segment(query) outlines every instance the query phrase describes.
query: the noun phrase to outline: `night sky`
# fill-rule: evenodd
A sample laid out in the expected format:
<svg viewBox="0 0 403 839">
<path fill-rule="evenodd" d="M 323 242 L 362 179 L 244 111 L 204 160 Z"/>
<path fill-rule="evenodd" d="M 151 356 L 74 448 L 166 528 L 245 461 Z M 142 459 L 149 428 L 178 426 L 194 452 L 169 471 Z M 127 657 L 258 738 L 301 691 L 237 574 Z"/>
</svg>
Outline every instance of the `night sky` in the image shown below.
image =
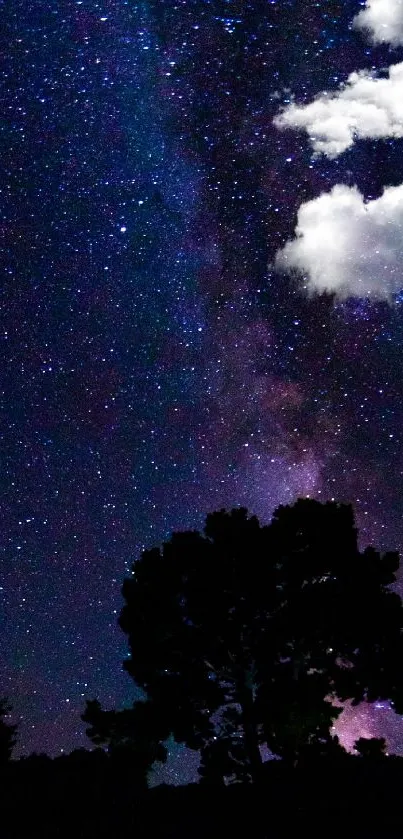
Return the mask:
<svg viewBox="0 0 403 839">
<path fill-rule="evenodd" d="M 116 625 L 122 580 L 143 547 L 158 544 L 175 529 L 201 526 L 207 511 L 242 504 L 268 522 L 275 507 L 303 495 L 354 502 L 362 543 L 403 550 L 403 275 L 400 267 L 403 250 L 403 95 L 398 63 L 403 60 L 403 11 L 398 0 L 388 0 L 392 22 L 384 38 L 353 20 L 359 12 L 371 15 L 371 5 L 347 0 L 47 0 L 1 0 L 0 224 L 1 246 L 0 372 L 1 536 L 0 548 L 1 692 L 9 697 L 20 725 L 19 752 L 45 751 L 51 755 L 89 744 L 80 718 L 86 699 L 96 696 L 108 708 L 136 699 L 136 689 L 121 669 L 127 641 Z M 349 744 L 360 735 L 388 734 L 390 748 L 403 754 L 403 721 L 383 706 L 347 711 L 341 727 Z M 185 781 L 196 761 L 175 748 L 160 778 Z M 340 118 L 349 124 L 340 138 Z"/>
</svg>

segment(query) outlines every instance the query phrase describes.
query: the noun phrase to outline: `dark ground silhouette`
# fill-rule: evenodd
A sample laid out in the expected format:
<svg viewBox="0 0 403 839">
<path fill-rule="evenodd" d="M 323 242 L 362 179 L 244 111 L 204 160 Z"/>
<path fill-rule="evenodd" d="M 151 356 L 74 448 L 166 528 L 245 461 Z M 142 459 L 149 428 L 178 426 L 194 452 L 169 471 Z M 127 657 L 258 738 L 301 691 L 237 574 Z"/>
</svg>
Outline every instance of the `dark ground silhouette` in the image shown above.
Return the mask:
<svg viewBox="0 0 403 839">
<path fill-rule="evenodd" d="M 233 784 L 227 787 L 199 784 L 182 787 L 161 786 L 147 791 L 133 784 L 129 767 L 116 765 L 106 755 L 77 752 L 54 760 L 39 756 L 11 763 L 1 774 L 1 814 L 0 835 L 6 839 L 26 839 L 30 837 L 74 839 L 164 837 L 171 839 L 209 839 L 236 836 L 254 839 L 305 834 L 325 837 L 353 833 L 357 836 L 401 836 L 400 794 L 403 787 L 403 759 L 393 757 L 375 758 L 348 756 L 334 762 L 323 760 L 313 765 L 293 769 L 278 761 L 267 764 L 260 785 Z"/>
</svg>

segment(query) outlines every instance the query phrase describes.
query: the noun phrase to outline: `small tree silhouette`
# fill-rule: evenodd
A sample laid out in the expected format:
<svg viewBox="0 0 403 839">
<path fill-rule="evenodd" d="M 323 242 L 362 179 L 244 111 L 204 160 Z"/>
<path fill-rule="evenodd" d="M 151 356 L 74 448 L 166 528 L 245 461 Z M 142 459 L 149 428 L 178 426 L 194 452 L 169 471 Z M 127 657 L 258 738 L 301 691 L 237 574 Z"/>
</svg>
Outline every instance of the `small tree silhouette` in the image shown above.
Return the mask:
<svg viewBox="0 0 403 839">
<path fill-rule="evenodd" d="M 355 750 L 361 757 L 372 760 L 379 760 L 386 757 L 386 750 L 387 746 L 385 738 L 368 738 L 360 737 L 354 744 Z"/>
<path fill-rule="evenodd" d="M 4 765 L 11 759 L 12 751 L 16 743 L 16 739 L 17 725 L 13 725 L 5 720 L 12 710 L 6 699 L 0 700 L 0 765 Z"/>
<path fill-rule="evenodd" d="M 98 700 L 91 700 L 86 702 L 86 709 L 81 719 L 90 725 L 85 732 L 96 746 L 106 746 L 108 752 L 112 759 L 117 760 L 122 764 L 129 766 L 134 774 L 137 784 L 146 784 L 148 775 L 155 762 L 165 762 L 167 755 L 167 751 L 158 732 L 160 728 L 160 721 L 156 717 L 154 707 L 148 702 L 137 702 L 130 708 L 119 711 L 109 710 L 103 710 Z M 168 738 L 169 730 L 163 732 Z"/>
</svg>

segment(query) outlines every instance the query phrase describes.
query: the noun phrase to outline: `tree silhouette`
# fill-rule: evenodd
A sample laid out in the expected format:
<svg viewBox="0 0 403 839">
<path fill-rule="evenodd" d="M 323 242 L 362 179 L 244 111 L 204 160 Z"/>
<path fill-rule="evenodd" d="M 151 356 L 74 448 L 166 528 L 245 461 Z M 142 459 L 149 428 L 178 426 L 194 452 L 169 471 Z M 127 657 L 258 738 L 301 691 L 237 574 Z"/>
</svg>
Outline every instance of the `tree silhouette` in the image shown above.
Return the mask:
<svg viewBox="0 0 403 839">
<path fill-rule="evenodd" d="M 175 533 L 162 548 L 143 552 L 123 586 L 125 605 L 118 621 L 129 639 L 130 655 L 124 667 L 145 691 L 158 717 L 178 741 L 203 750 L 202 772 L 205 780 L 226 776 L 257 781 L 261 773 L 261 744 L 294 763 L 310 749 L 324 754 L 338 749 L 328 730 L 340 711 L 331 698 L 351 699 L 355 702 L 387 697 L 400 705 L 401 678 L 397 664 L 401 655 L 403 614 L 400 598 L 387 588 L 394 581 L 399 562 L 397 553 L 381 555 L 372 548 L 359 552 L 352 507 L 304 499 L 291 506 L 277 508 L 270 526 L 262 526 L 243 509 L 208 515 L 204 532 Z"/>
<path fill-rule="evenodd" d="M 0 765 L 4 765 L 11 759 L 12 751 L 16 743 L 16 738 L 17 726 L 5 721 L 5 718 L 9 715 L 11 708 L 6 700 L 4 699 L 0 701 Z"/>
<path fill-rule="evenodd" d="M 149 702 L 137 702 L 130 708 L 119 711 L 109 710 L 103 710 L 98 700 L 91 700 L 86 702 L 86 708 L 82 718 L 89 726 L 86 731 L 87 735 L 96 746 L 106 746 L 108 752 L 112 759 L 119 761 L 120 765 L 129 766 L 134 774 L 137 784 L 146 784 L 148 775 L 155 762 L 165 762 L 167 755 L 167 750 L 161 741 L 169 736 L 169 729 L 162 729 L 154 706 Z"/>
<path fill-rule="evenodd" d="M 366 738 L 362 737 L 355 741 L 354 747 L 357 753 L 362 757 L 372 760 L 378 760 L 386 757 L 386 742 L 385 738 Z"/>
<path fill-rule="evenodd" d="M 335 706 L 326 696 L 329 685 L 329 673 L 324 673 L 304 671 L 295 676 L 293 660 L 289 664 L 283 662 L 282 672 L 271 685 L 261 684 L 260 701 L 264 718 L 263 727 L 267 741 L 274 752 L 288 762 L 294 764 L 307 759 L 335 756 L 344 752 L 337 738 L 330 733 L 334 721 L 342 711 L 341 707 Z"/>
</svg>

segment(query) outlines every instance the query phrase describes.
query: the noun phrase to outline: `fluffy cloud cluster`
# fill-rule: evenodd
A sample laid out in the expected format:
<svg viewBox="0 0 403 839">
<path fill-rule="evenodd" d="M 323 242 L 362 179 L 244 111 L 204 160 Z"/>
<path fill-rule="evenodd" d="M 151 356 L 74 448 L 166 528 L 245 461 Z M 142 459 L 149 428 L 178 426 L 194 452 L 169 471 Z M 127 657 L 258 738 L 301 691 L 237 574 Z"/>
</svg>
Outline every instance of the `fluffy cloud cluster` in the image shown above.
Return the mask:
<svg viewBox="0 0 403 839">
<path fill-rule="evenodd" d="M 376 77 L 368 71 L 355 72 L 350 75 L 344 87 L 335 94 L 322 93 L 312 102 L 305 106 L 299 106 L 293 103 L 274 119 L 278 128 L 306 129 L 315 152 L 324 154 L 330 158 L 335 158 L 354 144 L 355 139 L 364 139 L 399 138 L 403 137 L 403 63 L 390 66 L 387 78 Z"/>
<path fill-rule="evenodd" d="M 306 274 L 308 288 L 315 292 L 334 291 L 341 298 L 353 296 L 390 300 L 392 295 L 403 288 L 403 185 L 385 188 L 381 198 L 366 203 L 357 188 L 337 184 L 330 193 L 326 193 L 300 206 L 295 239 L 286 243 L 285 247 L 276 254 L 276 267 L 287 272 L 293 269 Z"/>
<path fill-rule="evenodd" d="M 403 45 L 403 0 L 367 0 L 366 7 L 354 18 L 353 25 L 357 28 L 363 30 L 368 33 L 373 43 L 388 43 L 395 47 Z"/>
</svg>

